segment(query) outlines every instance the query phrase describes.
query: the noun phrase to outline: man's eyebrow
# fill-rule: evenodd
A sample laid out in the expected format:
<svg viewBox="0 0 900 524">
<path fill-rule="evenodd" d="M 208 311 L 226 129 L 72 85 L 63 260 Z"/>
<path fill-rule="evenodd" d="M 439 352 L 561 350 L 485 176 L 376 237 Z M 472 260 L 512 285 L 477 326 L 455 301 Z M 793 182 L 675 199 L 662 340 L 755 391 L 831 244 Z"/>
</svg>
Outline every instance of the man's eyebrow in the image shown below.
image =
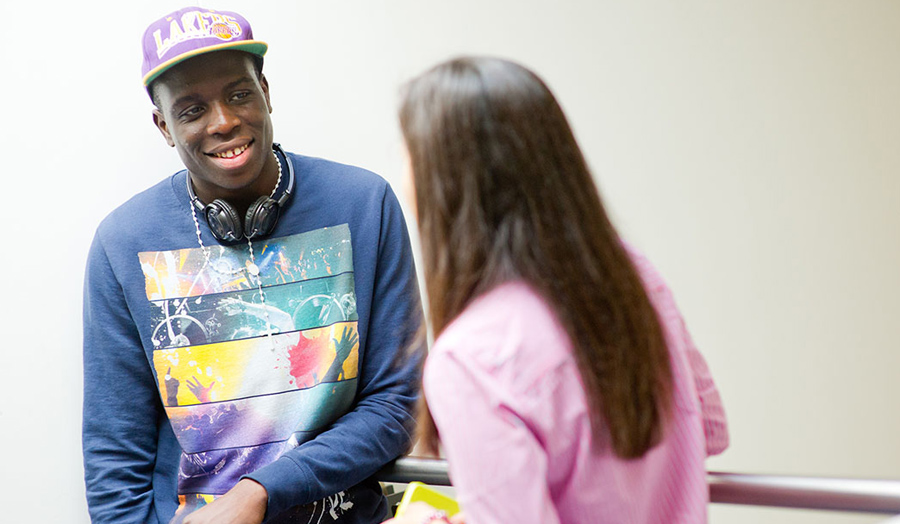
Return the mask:
<svg viewBox="0 0 900 524">
<path fill-rule="evenodd" d="M 252 83 L 253 79 L 248 76 L 244 76 L 240 78 L 227 84 L 224 89 L 229 90 L 243 83 L 249 82 Z"/>
<path fill-rule="evenodd" d="M 172 107 L 174 108 L 186 103 L 194 101 L 198 99 L 198 96 L 194 94 L 189 94 L 178 98 L 172 103 Z"/>
</svg>

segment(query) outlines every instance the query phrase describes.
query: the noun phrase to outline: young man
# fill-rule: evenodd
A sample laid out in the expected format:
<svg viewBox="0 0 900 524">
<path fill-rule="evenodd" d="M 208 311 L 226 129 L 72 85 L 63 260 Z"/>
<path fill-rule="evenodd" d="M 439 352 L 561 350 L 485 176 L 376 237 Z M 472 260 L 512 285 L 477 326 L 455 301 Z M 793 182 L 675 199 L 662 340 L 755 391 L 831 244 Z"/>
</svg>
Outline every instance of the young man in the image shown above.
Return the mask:
<svg viewBox="0 0 900 524">
<path fill-rule="evenodd" d="M 84 310 L 84 454 L 88 505 L 94 522 L 311 522 L 374 523 L 387 518 L 387 504 L 372 474 L 409 447 L 418 363 L 402 357 L 422 319 L 407 229 L 396 198 L 384 179 L 361 169 L 285 152 L 273 140 L 268 83 L 261 70 L 266 44 L 254 40 L 247 20 L 235 13 L 186 7 L 151 24 L 144 36 L 144 83 L 155 105 L 153 118 L 166 142 L 178 152 L 186 168 L 138 195 L 111 213 L 98 228 L 87 263 Z"/>
</svg>

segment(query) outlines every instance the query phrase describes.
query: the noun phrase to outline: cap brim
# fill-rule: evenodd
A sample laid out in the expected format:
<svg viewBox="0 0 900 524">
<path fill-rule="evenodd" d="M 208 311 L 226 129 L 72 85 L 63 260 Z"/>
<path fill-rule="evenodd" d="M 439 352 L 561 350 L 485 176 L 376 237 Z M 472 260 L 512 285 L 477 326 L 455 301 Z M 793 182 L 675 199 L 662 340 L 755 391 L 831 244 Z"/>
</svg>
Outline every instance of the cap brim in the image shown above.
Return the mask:
<svg viewBox="0 0 900 524">
<path fill-rule="evenodd" d="M 187 59 L 204 54 L 217 51 L 228 50 L 242 50 L 261 57 L 265 55 L 268 46 L 265 42 L 253 40 L 224 43 L 206 47 L 186 52 L 162 63 L 147 73 L 143 79 L 143 86 L 147 86 L 164 72 L 168 69 Z"/>
</svg>

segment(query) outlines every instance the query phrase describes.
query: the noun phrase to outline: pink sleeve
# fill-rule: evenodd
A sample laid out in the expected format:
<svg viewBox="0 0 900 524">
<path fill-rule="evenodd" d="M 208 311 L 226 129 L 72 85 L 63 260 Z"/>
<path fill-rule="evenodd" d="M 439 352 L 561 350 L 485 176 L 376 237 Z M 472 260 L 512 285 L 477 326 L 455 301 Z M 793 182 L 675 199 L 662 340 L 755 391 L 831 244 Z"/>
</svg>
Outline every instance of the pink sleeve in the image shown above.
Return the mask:
<svg viewBox="0 0 900 524">
<path fill-rule="evenodd" d="M 700 402 L 706 445 L 707 456 L 720 454 L 728 447 L 729 437 L 724 409 L 719 393 L 714 383 L 707 364 L 703 356 L 696 348 L 683 320 L 681 322 L 686 354 L 693 376 L 696 390 Z"/>
<path fill-rule="evenodd" d="M 662 277 L 649 261 L 629 245 L 625 245 L 643 280 L 647 290 L 657 308 L 661 321 L 669 325 L 674 336 L 681 336 L 684 346 L 685 355 L 692 374 L 701 409 L 707 456 L 716 455 L 723 452 L 729 444 L 729 438 L 725 414 L 722 402 L 704 357 L 697 349 L 678 309 L 671 291 Z"/>
<path fill-rule="evenodd" d="M 501 383 L 476 363 L 462 362 L 449 353 L 431 354 L 425 370 L 424 386 L 430 409 L 440 433 L 441 442 L 449 464 L 451 477 L 459 502 L 467 516 L 467 524 L 497 524 L 513 522 L 520 524 L 557 524 L 559 520 L 547 486 L 547 456 L 531 428 L 523 421 L 530 418 L 520 410 L 525 409 Z"/>
</svg>

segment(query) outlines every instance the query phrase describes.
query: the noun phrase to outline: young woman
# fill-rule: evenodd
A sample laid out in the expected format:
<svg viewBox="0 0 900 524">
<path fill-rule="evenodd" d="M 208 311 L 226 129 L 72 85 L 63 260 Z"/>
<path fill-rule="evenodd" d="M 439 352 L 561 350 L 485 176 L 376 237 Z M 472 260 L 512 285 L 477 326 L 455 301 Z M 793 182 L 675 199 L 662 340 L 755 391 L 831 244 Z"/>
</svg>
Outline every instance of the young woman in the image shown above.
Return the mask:
<svg viewBox="0 0 900 524">
<path fill-rule="evenodd" d="M 424 368 L 424 400 L 420 414 L 420 444 L 435 454 L 440 443 L 448 460 L 451 478 L 468 524 L 511 523 L 705 523 L 708 495 L 703 459 L 724 450 L 728 442 L 724 411 L 705 362 L 692 343 L 669 289 L 647 260 L 623 243 L 609 220 L 580 149 L 558 103 L 542 80 L 519 64 L 493 58 L 460 58 L 439 65 L 408 83 L 399 116 L 410 159 L 431 326 L 436 339 Z M 441 514 L 424 515 L 420 513 L 393 522 L 417 524 L 447 520 Z"/>
</svg>

